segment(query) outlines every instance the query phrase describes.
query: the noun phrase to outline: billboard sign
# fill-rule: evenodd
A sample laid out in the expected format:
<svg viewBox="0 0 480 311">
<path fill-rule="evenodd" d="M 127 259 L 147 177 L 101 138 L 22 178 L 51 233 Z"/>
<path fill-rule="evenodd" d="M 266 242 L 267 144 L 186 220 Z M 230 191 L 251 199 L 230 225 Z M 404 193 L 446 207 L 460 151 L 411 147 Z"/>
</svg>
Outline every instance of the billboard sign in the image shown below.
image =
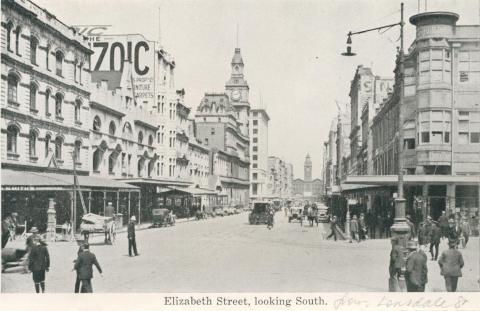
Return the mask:
<svg viewBox="0 0 480 311">
<path fill-rule="evenodd" d="M 154 91 L 155 67 L 155 42 L 147 40 L 142 34 L 125 34 L 115 35 L 105 34 L 109 27 L 108 25 L 95 25 L 93 26 L 74 26 L 78 31 L 87 37 L 90 47 L 94 52 L 91 57 L 91 65 L 92 71 L 124 71 L 125 62 L 131 63 L 132 79 L 136 101 L 140 103 L 148 102 L 148 107 L 152 107 L 155 95 Z"/>
</svg>

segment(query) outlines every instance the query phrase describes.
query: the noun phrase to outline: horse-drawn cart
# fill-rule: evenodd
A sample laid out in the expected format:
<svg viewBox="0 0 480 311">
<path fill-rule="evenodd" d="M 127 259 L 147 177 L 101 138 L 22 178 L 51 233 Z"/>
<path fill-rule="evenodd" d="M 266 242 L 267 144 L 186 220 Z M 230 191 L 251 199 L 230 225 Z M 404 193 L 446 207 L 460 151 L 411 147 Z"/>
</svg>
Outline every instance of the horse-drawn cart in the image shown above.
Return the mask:
<svg viewBox="0 0 480 311">
<path fill-rule="evenodd" d="M 115 242 L 116 234 L 116 226 L 114 217 L 107 217 L 98 215 L 91 213 L 87 213 L 82 218 L 82 222 L 80 226 L 80 231 L 84 236 L 85 242 L 88 242 L 90 233 L 104 233 L 105 237 L 105 244 L 112 244 Z"/>
</svg>

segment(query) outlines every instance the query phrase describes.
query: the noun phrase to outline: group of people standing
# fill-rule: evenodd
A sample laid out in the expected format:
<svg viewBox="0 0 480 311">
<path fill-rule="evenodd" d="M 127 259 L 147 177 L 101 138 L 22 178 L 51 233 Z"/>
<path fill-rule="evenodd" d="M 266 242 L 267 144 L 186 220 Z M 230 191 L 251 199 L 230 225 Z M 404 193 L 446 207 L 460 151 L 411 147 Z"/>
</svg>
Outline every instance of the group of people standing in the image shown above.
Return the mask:
<svg viewBox="0 0 480 311">
<path fill-rule="evenodd" d="M 432 261 L 438 261 L 441 270 L 441 274 L 445 280 L 446 289 L 449 293 L 457 291 L 458 278 L 462 276 L 462 269 L 464 265 L 463 257 L 458 248 L 461 243 L 465 248 L 471 231 L 466 217 L 459 218 L 455 216 L 448 218 L 444 211 L 437 222 L 428 217 L 426 221 L 421 223 L 417 235 L 412 223 L 407 216 L 407 223 L 410 229 L 407 235 L 407 255 L 404 256 L 403 249 L 399 243 L 399 237 L 392 237 L 392 249 L 390 255 L 390 282 L 392 288 L 392 282 L 397 282 L 400 277 L 402 268 L 405 267 L 405 278 L 407 291 L 412 292 L 423 292 L 428 281 L 428 269 L 427 265 L 428 257 L 426 253 L 429 248 Z M 438 259 L 439 246 L 442 240 L 448 241 L 448 249 L 442 252 Z M 413 239 L 418 236 L 418 242 Z"/>
<path fill-rule="evenodd" d="M 36 293 L 45 293 L 45 277 L 50 268 L 50 257 L 46 243 L 43 238 L 39 235 L 39 231 L 35 226 L 30 231 L 31 235 L 27 239 L 26 243 L 27 249 L 27 263 L 26 267 L 30 273 L 31 271 Z M 76 271 L 76 277 L 74 293 L 93 293 L 92 283 L 93 273 L 93 265 L 97 268 L 98 272 L 102 275 L 102 269 L 94 253 L 90 251 L 90 246 L 88 240 L 80 245 L 74 265 L 73 270 Z M 139 256 L 136 245 L 135 228 L 136 216 L 132 216 L 127 228 L 128 248 L 129 256 Z"/>
</svg>

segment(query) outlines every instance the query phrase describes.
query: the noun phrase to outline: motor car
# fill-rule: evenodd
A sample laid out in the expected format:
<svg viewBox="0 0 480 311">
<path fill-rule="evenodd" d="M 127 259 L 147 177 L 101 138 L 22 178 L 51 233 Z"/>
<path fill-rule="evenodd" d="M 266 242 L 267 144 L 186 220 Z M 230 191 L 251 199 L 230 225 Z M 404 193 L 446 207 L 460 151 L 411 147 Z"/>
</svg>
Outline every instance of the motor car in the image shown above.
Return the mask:
<svg viewBox="0 0 480 311">
<path fill-rule="evenodd" d="M 268 213 L 271 207 L 270 203 L 266 201 L 259 201 L 253 203 L 253 208 L 250 214 L 249 215 L 249 223 L 252 224 L 267 224 L 268 218 Z"/>
<path fill-rule="evenodd" d="M 221 217 L 225 216 L 225 212 L 223 207 L 216 207 L 214 211 L 215 216 L 223 216 Z"/>
<path fill-rule="evenodd" d="M 303 209 L 300 207 L 292 207 L 288 216 L 288 222 L 296 221 L 301 223 L 299 224 L 302 224 L 303 220 Z"/>
<path fill-rule="evenodd" d="M 320 203 L 317 203 L 318 213 L 318 221 L 321 222 L 328 222 L 328 207 Z"/>
<path fill-rule="evenodd" d="M 231 206 L 227 207 L 224 210 L 225 215 L 231 215 L 235 214 L 235 208 Z"/>
</svg>

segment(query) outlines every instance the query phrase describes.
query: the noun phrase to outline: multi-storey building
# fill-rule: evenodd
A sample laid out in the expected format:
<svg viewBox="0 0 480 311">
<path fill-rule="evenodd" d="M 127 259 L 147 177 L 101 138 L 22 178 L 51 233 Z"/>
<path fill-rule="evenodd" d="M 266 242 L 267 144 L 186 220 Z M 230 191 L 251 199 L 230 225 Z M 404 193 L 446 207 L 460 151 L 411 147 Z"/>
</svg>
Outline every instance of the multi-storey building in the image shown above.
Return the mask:
<svg viewBox="0 0 480 311">
<path fill-rule="evenodd" d="M 278 157 L 272 156 L 268 156 L 268 181 L 267 185 L 268 193 L 268 197 L 273 198 L 288 198 L 288 189 L 292 187 L 288 184 L 288 180 L 287 163 L 283 160 Z"/>
<path fill-rule="evenodd" d="M 313 165 L 309 154 L 307 154 L 304 164 L 304 179 L 296 178 L 293 182 L 293 194 L 297 196 L 301 196 L 306 199 L 310 200 L 315 201 L 320 197 L 322 190 L 322 184 L 321 179 L 317 178 L 312 180 L 312 171 Z"/>
<path fill-rule="evenodd" d="M 404 104 L 399 108 L 400 89 L 398 84 L 400 77 L 397 57 L 396 82 L 393 94 L 383 105 L 373 121 L 371 128 L 373 139 L 373 172 L 377 175 L 386 175 L 381 178 L 354 176 L 348 178 L 348 182 L 383 186 L 386 191 L 384 200 L 387 204 L 396 188 L 398 168 L 397 163 L 401 158 L 404 172 L 405 194 L 407 201 L 407 212 L 419 219 L 428 215 L 435 219 L 445 210 L 448 214 L 461 213 L 470 216 L 478 214 L 480 159 L 478 155 L 480 151 L 480 109 L 476 101 L 480 92 L 480 72 L 479 25 L 456 25 L 459 15 L 448 12 L 427 12 L 412 16 L 409 21 L 417 27 L 416 38 L 405 57 Z M 398 141 L 398 132 L 400 128 L 403 132 L 403 156 L 399 158 Z M 405 122 L 400 126 L 397 121 L 400 112 Z M 378 191 L 373 202 L 375 208 L 379 196 Z"/>
<path fill-rule="evenodd" d="M 252 109 L 250 116 L 250 143 L 251 165 L 251 174 L 250 181 L 251 179 L 250 197 L 253 199 L 260 199 L 267 196 L 268 159 L 268 123 L 270 119 L 265 109 Z"/>
<path fill-rule="evenodd" d="M 364 166 L 366 165 L 368 156 L 368 136 L 363 133 L 367 131 L 372 119 L 380 105 L 392 90 L 393 79 L 380 77 L 373 74 L 370 68 L 359 65 L 351 82 L 350 91 L 350 108 L 351 116 L 350 124 L 351 130 L 349 134 L 350 144 L 350 152 L 349 175 L 356 175 L 363 174 L 365 170 Z"/>
<path fill-rule="evenodd" d="M 17 211 L 21 223 L 28 218 L 32 219 L 30 223 L 38 226 L 41 230 L 45 230 L 49 199 L 56 200 L 57 220 L 62 223 L 68 220 L 78 221 L 71 212 L 75 203 L 72 196 L 73 171 L 76 170 L 85 195 L 93 190 L 116 191 L 120 188 L 135 188 L 121 183 L 102 181 L 87 176 L 91 168 L 91 157 L 89 137 L 90 122 L 90 57 L 92 53 L 84 39 L 71 27 L 67 26 L 46 10 L 27 0 L 23 1 L 6 0 L 2 2 L 2 34 L 1 38 L 2 68 L 1 116 L 2 139 L 2 215 Z"/>
</svg>

